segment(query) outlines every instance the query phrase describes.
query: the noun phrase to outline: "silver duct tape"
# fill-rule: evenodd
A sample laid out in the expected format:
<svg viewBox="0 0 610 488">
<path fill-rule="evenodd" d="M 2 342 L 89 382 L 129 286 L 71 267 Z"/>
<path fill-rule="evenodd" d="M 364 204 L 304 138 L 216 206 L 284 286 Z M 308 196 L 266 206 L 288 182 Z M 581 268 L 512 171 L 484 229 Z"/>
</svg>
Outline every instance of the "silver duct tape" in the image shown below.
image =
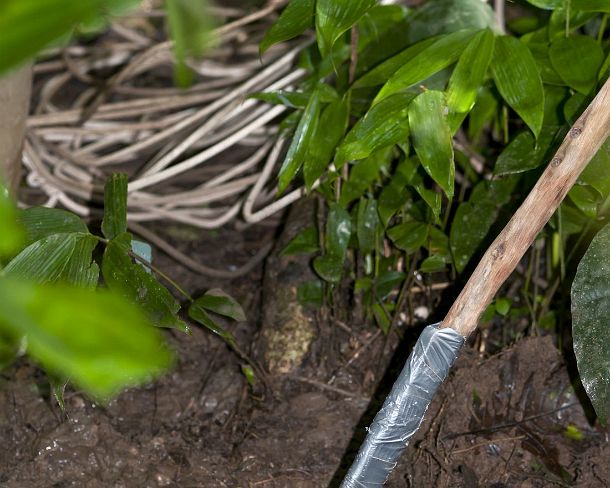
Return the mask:
<svg viewBox="0 0 610 488">
<path fill-rule="evenodd" d="M 464 342 L 464 337 L 449 327 L 440 329 L 435 325 L 427 326 L 422 332 L 401 373 L 373 422 L 355 460 L 342 483 L 340 488 L 370 488 L 382 486 L 397 463 L 398 459 L 407 446 L 412 436 L 417 432 L 426 411 L 435 393 L 446 377 Z"/>
</svg>

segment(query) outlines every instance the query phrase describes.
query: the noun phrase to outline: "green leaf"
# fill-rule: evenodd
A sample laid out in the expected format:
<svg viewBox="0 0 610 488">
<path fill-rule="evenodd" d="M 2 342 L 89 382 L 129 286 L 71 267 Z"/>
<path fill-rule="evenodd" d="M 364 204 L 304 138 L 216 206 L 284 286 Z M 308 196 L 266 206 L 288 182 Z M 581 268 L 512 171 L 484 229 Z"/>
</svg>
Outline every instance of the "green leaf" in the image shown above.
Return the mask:
<svg viewBox="0 0 610 488">
<path fill-rule="evenodd" d="M 210 33 L 212 26 L 211 18 L 205 0 L 194 1 L 190 0 L 166 0 L 165 4 L 169 28 L 173 41 L 174 51 L 177 63 L 175 76 L 178 84 L 184 87 L 188 86 L 192 81 L 193 74 L 186 62 L 188 58 L 201 56 L 210 42 Z"/>
<path fill-rule="evenodd" d="M 324 279 L 332 283 L 338 283 L 341 277 L 345 258 L 351 234 L 351 219 L 349 213 L 338 204 L 332 203 L 330 206 L 326 227 L 325 244 L 326 255 L 317 257 L 314 261 L 313 265 L 316 272 Z"/>
<path fill-rule="evenodd" d="M 297 291 L 297 301 L 303 306 L 318 309 L 323 305 L 323 283 L 319 280 L 313 280 L 299 284 Z"/>
<path fill-rule="evenodd" d="M 425 241 L 428 235 L 428 225 L 420 222 L 410 221 L 398 225 L 389 229 L 387 232 L 388 237 L 390 238 L 396 247 L 409 253 L 412 253 L 418 251 Z"/>
<path fill-rule="evenodd" d="M 349 203 L 365 194 L 370 187 L 378 180 L 379 175 L 391 160 L 392 152 L 386 149 L 375 153 L 366 159 L 357 162 L 350 171 L 349 178 L 343 186 L 339 200 L 339 204 L 344 207 L 347 207 Z"/>
<path fill-rule="evenodd" d="M 407 275 L 403 272 L 392 270 L 387 270 L 385 271 L 381 271 L 377 279 L 375 284 L 376 294 L 379 299 L 385 299 L 393 291 L 398 288 Z"/>
<path fill-rule="evenodd" d="M 375 98 L 373 104 L 377 104 L 389 96 L 422 82 L 434 74 L 453 64 L 460 56 L 477 31 L 469 29 L 452 33 L 444 36 L 428 46 L 409 60 L 389 78 Z"/>
<path fill-rule="evenodd" d="M 383 306 L 379 303 L 375 303 L 372 308 L 374 317 L 377 324 L 384 333 L 384 335 L 388 333 L 391 325 L 391 321 Z"/>
<path fill-rule="evenodd" d="M 24 238 L 24 234 L 23 230 L 17 221 L 17 212 L 8 194 L 8 191 L 0 181 L 0 258 L 7 256 L 13 253 L 23 244 Z"/>
<path fill-rule="evenodd" d="M 189 317 L 221 337 L 227 344 L 233 348 L 237 348 L 237 343 L 233 335 L 214 321 L 203 308 L 196 303 L 192 303 L 188 310 Z"/>
<path fill-rule="evenodd" d="M 407 186 L 410 182 L 417 168 L 408 160 L 403 160 L 397 165 L 393 178 L 384 187 L 379 197 L 378 209 L 381 220 L 384 226 L 386 226 L 394 214 L 410 200 L 412 195 Z"/>
<path fill-rule="evenodd" d="M 468 128 L 468 136 L 473 142 L 477 142 L 486 125 L 492 124 L 497 113 L 498 101 L 491 89 L 487 87 L 482 87 L 479 91 L 477 99 L 475 104 L 469 115 Z"/>
<path fill-rule="evenodd" d="M 114 173 L 108 180 L 105 185 L 104 198 L 104 215 L 101 228 L 104 235 L 107 239 L 111 239 L 127 231 L 127 191 L 128 179 L 126 174 L 118 173 Z"/>
<path fill-rule="evenodd" d="M 0 327 L 14 336 L 27 338 L 28 353 L 51 373 L 71 380 L 98 400 L 105 400 L 118 393 L 125 387 L 139 384 L 150 380 L 171 364 L 172 356 L 168 349 L 164 346 L 160 335 L 134 306 L 114 295 L 99 291 L 95 292 L 64 286 L 42 286 L 6 279 L 0 279 Z"/>
<path fill-rule="evenodd" d="M 313 226 L 306 228 L 300 232 L 282 249 L 281 254 L 285 256 L 300 254 L 307 254 L 319 251 L 319 236 L 317 228 Z"/>
<path fill-rule="evenodd" d="M 553 10 L 563 6 L 566 0 L 527 0 L 527 2 L 541 9 L 548 10 Z"/>
<path fill-rule="evenodd" d="M 318 46 L 321 54 L 324 58 L 330 53 L 334 44 L 342 34 L 352 27 L 369 9 L 375 5 L 376 0 L 316 0 L 316 7 L 315 20 Z"/>
<path fill-rule="evenodd" d="M 343 258 L 346 252 L 351 234 L 351 218 L 348 212 L 338 204 L 332 203 L 330 207 L 327 220 L 325 241 L 326 253 L 335 256 Z"/>
<path fill-rule="evenodd" d="M 348 133 L 338 149 L 335 159 L 335 165 L 340 168 L 346 161 L 363 159 L 384 148 L 402 142 L 406 142 L 409 134 L 408 106 L 414 98 L 413 94 L 404 93 L 395 95 L 384 100 L 370 109 L 354 126 Z"/>
<path fill-rule="evenodd" d="M 424 3 L 409 16 L 409 23 L 403 34 L 407 39 L 409 43 L 414 43 L 426 38 L 437 35 L 455 32 L 464 29 L 479 29 L 491 28 L 498 31 L 494 13 L 488 4 L 479 0 L 435 0 Z"/>
<path fill-rule="evenodd" d="M 293 138 L 279 172 L 279 177 L 278 192 L 283 192 L 294 178 L 296 174 L 302 165 L 313 135 L 315 131 L 319 115 L 319 98 L 318 91 L 314 90 L 297 126 Z"/>
<path fill-rule="evenodd" d="M 435 43 L 439 41 L 440 37 L 433 37 L 417 43 L 408 47 L 397 54 L 382 62 L 367 72 L 361 77 L 354 82 L 353 88 L 360 88 L 371 87 L 383 84 L 397 71 L 416 56 Z"/>
<path fill-rule="evenodd" d="M 581 174 L 579 178 L 580 181 L 589 185 L 597 190 L 604 199 L 610 196 L 610 139 L 607 139 L 606 141 L 592 159 Z"/>
<path fill-rule="evenodd" d="M 494 35 L 491 30 L 486 29 L 476 34 L 461 55 L 450 79 L 447 91 L 447 106 L 449 110 L 449 122 L 452 134 L 455 133 L 468 113 L 474 106 L 480 86 L 483 84 L 494 49 Z"/>
<path fill-rule="evenodd" d="M 342 276 L 344 259 L 338 257 L 333 255 L 327 254 L 328 255 L 319 256 L 314 259 L 313 264 L 314 269 L 319 276 L 327 282 L 335 284 L 339 282 Z"/>
<path fill-rule="evenodd" d="M 435 272 L 442 271 L 446 268 L 446 259 L 444 256 L 436 255 L 432 255 L 423 260 L 419 268 L 419 271 L 425 273 L 431 273 Z"/>
<path fill-rule="evenodd" d="M 36 55 L 40 50 L 69 33 L 80 23 L 90 21 L 101 14 L 101 9 L 105 3 L 117 3 L 98 0 L 83 1 L 63 0 L 47 0 L 43 2 L 36 0 L 3 0 L 0 4 L 0 52 L 0 73 L 4 72 L 9 69 Z"/>
<path fill-rule="evenodd" d="M 494 175 L 500 176 L 519 173 L 533 169 L 546 162 L 545 157 L 554 146 L 554 142 L 559 130 L 557 126 L 544 126 L 536 142 L 530 132 L 522 132 L 517 135 L 501 153 L 496 162 L 494 169 Z"/>
<path fill-rule="evenodd" d="M 571 290 L 574 350 L 582 383 L 599 417 L 605 422 L 610 418 L 610 351 L 610 323 L 608 319 L 610 313 L 610 225 L 606 225 L 594 238 L 578 266 Z"/>
<path fill-rule="evenodd" d="M 92 261 L 92 253 L 98 242 L 97 238 L 88 233 L 61 233 L 50 235 L 29 245 L 9 263 L 4 270 L 4 275 L 20 279 L 26 279 L 40 284 L 47 283 L 61 282 L 88 288 L 96 288 L 99 272 L 97 264 Z"/>
<path fill-rule="evenodd" d="M 210 289 L 205 294 L 194 301 L 194 305 L 195 305 L 204 309 L 240 322 L 246 321 L 246 316 L 240 304 L 233 298 L 220 289 Z"/>
<path fill-rule="evenodd" d="M 496 37 L 494 56 L 491 66 L 494 80 L 499 91 L 506 102 L 524 121 L 530 128 L 537 139 L 542 127 L 544 109 L 544 93 L 541 78 L 534 59 L 527 46 L 515 38 L 507 36 Z"/>
<path fill-rule="evenodd" d="M 331 161 L 337 145 L 341 140 L 344 134 L 348 124 L 349 108 L 348 98 L 346 97 L 329 104 L 322 112 L 315 133 L 311 140 L 316 142 L 311 144 L 308 149 L 308 153 L 303 168 L 303 172 L 306 186 L 310 191 L 315 181 L 326 171 Z"/>
<path fill-rule="evenodd" d="M 291 0 L 281 14 L 279 18 L 266 33 L 261 42 L 259 48 L 261 57 L 266 50 L 274 44 L 288 40 L 298 36 L 313 25 L 315 0 Z"/>
<path fill-rule="evenodd" d="M 126 298 L 142 307 L 156 326 L 176 328 L 188 332 L 188 326 L 176 316 L 180 307 L 169 291 L 141 266 L 133 262 L 130 255 L 131 243 L 131 236 L 128 232 L 111 239 L 105 250 L 102 263 L 102 271 L 105 282 L 109 289 L 114 290 Z"/>
<path fill-rule="evenodd" d="M 610 0 L 569 0 L 571 1 L 570 5 L 572 9 L 581 11 L 586 12 L 599 12 L 610 13 Z"/>
<path fill-rule="evenodd" d="M 440 186 L 444 191 L 450 200 L 453 196 L 455 169 L 453 157 L 453 150 L 451 134 L 447 119 L 444 93 L 436 91 L 426 91 L 415 98 L 409 108 L 409 124 L 411 128 L 413 146 L 422 163 L 425 170 Z"/>
<path fill-rule="evenodd" d="M 495 206 L 491 203 L 486 202 L 474 204 L 474 205 L 469 202 L 463 202 L 459 206 L 451 225 L 450 238 L 450 246 L 454 264 L 460 274 L 465 268 L 484 241 L 497 217 L 497 212 Z"/>
<path fill-rule="evenodd" d="M 497 313 L 502 316 L 506 316 L 508 313 L 510 309 L 511 305 L 511 300 L 507 298 L 499 298 L 495 300 L 495 308 Z"/>
<path fill-rule="evenodd" d="M 604 58 L 604 53 L 600 45 L 593 38 L 583 35 L 567 37 L 558 37 L 550 46 L 549 55 L 553 67 L 565 83 L 572 88 L 581 93 L 586 95 L 594 88 L 597 82 L 597 75 Z"/>
<path fill-rule="evenodd" d="M 19 212 L 18 218 L 24 229 L 26 234 L 26 245 L 27 245 L 51 235 L 61 233 L 88 233 L 88 228 L 80 217 L 70 212 L 59 209 L 43 207 L 33 207 Z"/>
<path fill-rule="evenodd" d="M 376 200 L 364 198 L 360 200 L 358 207 L 357 222 L 357 235 L 360 252 L 366 254 L 374 251 L 378 240 L 378 234 L 379 220 Z"/>
<path fill-rule="evenodd" d="M 292 108 L 297 108 L 301 109 L 305 108 L 314 90 L 304 91 L 294 91 L 281 90 L 277 91 L 269 91 L 253 93 L 249 98 L 260 100 L 273 105 L 283 105 Z M 316 86 L 318 93 L 320 103 L 331 103 L 338 100 L 339 96 L 334 88 L 325 83 L 321 83 Z"/>
<path fill-rule="evenodd" d="M 599 196 L 591 187 L 579 185 L 574 185 L 568 193 L 568 197 L 575 205 L 579 209 L 589 218 L 594 219 L 597 217 L 597 207 Z"/>
</svg>

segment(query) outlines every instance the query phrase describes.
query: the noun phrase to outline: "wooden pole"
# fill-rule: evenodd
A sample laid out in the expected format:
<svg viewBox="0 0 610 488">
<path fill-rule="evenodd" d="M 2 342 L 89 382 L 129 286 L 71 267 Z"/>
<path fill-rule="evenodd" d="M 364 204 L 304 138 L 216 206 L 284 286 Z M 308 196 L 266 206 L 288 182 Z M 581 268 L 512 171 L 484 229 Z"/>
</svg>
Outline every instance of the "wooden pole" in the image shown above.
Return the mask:
<svg viewBox="0 0 610 488">
<path fill-rule="evenodd" d="M 538 234 L 554 213 L 585 167 L 610 135 L 610 79 L 608 79 L 594 99 L 573 126 L 531 192 L 487 251 L 439 327 L 450 327 L 466 337 L 476 329 L 480 317 L 499 289 L 515 268 Z"/>
</svg>

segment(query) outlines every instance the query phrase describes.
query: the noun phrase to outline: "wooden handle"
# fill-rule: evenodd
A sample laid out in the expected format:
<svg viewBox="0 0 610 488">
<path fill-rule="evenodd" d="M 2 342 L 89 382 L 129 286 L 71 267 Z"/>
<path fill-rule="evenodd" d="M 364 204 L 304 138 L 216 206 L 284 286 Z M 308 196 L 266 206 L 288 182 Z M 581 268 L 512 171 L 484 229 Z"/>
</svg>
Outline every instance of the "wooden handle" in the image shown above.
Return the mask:
<svg viewBox="0 0 610 488">
<path fill-rule="evenodd" d="M 486 252 L 467 283 L 447 314 L 440 327 L 450 327 L 466 337 L 476 329 L 480 317 L 500 287 L 515 268 L 538 234 L 551 217 L 575 182 L 580 174 L 610 134 L 610 79 L 608 79 L 594 99 L 573 126 L 536 184 L 514 215 Z"/>
</svg>

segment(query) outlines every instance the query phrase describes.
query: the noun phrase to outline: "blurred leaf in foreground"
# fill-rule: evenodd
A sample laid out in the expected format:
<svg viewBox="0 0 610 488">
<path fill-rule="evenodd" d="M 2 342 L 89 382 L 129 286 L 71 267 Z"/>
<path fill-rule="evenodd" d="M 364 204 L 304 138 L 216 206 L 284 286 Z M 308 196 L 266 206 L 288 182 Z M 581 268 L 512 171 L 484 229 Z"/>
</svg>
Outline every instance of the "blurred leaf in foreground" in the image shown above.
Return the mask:
<svg viewBox="0 0 610 488">
<path fill-rule="evenodd" d="M 122 388 L 148 381 L 172 363 L 172 355 L 164 345 L 161 336 L 135 307 L 117 296 L 106 292 L 94 292 L 66 286 L 44 286 L 4 278 L 0 280 L 0 329 L 16 338 L 26 336 L 28 353 L 51 373 L 69 379 L 97 399 L 104 400 L 120 392 Z"/>
</svg>

